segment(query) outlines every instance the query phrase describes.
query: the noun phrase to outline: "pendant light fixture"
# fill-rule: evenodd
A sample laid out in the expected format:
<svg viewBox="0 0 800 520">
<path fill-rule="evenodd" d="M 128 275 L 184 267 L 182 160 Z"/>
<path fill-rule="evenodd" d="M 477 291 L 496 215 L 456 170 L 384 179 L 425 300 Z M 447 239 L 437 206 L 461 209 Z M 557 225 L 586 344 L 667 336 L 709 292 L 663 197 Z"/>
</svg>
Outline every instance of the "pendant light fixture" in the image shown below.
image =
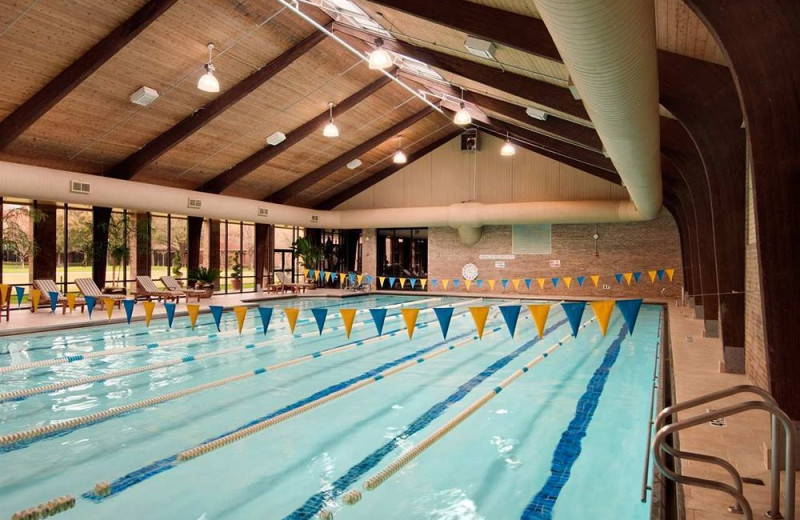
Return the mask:
<svg viewBox="0 0 800 520">
<path fill-rule="evenodd" d="M 339 131 L 337 127 L 333 121 L 332 109 L 334 105 L 334 102 L 329 102 L 329 120 L 328 124 L 324 127 L 323 132 L 324 137 L 339 137 Z"/>
<path fill-rule="evenodd" d="M 402 136 L 398 136 L 398 147 L 393 157 L 393 162 L 396 164 L 405 164 L 407 161 L 407 157 L 402 148 Z"/>
<path fill-rule="evenodd" d="M 470 113 L 466 110 L 465 106 L 464 97 L 464 92 L 462 87 L 461 92 L 461 96 L 460 109 L 456 113 L 453 120 L 456 125 L 464 126 L 470 124 L 472 120 Z"/>
<path fill-rule="evenodd" d="M 513 145 L 510 140 L 509 136 L 507 131 L 507 139 L 502 147 L 500 152 L 502 156 L 511 156 L 515 155 L 516 151 L 515 147 Z"/>
<path fill-rule="evenodd" d="M 392 66 L 393 62 L 392 56 L 390 54 L 387 50 L 383 48 L 384 39 L 377 37 L 374 42 L 376 46 L 375 50 L 369 55 L 369 68 L 375 70 L 386 69 Z"/>
<path fill-rule="evenodd" d="M 215 68 L 211 62 L 214 45 L 212 42 L 207 45 L 209 52 L 209 57 L 208 61 L 204 66 L 205 72 L 199 79 L 197 85 L 198 89 L 205 92 L 215 93 L 220 91 L 220 86 L 217 78 L 214 76 Z"/>
</svg>

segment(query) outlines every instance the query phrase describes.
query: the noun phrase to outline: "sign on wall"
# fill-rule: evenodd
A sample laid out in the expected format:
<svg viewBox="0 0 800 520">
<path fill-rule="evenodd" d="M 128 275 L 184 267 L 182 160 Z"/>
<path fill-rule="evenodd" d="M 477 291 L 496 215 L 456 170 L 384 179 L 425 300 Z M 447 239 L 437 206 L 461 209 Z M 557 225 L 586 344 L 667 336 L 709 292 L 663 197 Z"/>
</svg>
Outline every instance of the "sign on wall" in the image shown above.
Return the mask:
<svg viewBox="0 0 800 520">
<path fill-rule="evenodd" d="M 560 267 L 560 260 L 550 260 L 549 262 L 549 266 L 552 268 L 556 268 Z"/>
<path fill-rule="evenodd" d="M 495 264 L 495 268 L 503 269 L 506 267 L 505 262 L 506 261 L 496 261 Z"/>
<path fill-rule="evenodd" d="M 479 260 L 514 260 L 516 255 L 511 254 L 483 254 L 479 255 Z"/>
<path fill-rule="evenodd" d="M 536 225 L 512 225 L 512 253 L 517 254 L 551 254 L 551 224 L 540 224 Z"/>
</svg>

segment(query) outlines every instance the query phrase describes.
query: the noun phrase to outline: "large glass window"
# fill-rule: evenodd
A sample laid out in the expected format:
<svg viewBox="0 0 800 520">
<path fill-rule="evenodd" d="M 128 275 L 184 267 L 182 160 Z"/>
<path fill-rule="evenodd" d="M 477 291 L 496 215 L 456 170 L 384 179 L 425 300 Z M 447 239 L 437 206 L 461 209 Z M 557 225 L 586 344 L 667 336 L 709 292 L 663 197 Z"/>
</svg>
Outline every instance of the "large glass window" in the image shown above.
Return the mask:
<svg viewBox="0 0 800 520">
<path fill-rule="evenodd" d="M 31 285 L 32 259 L 35 248 L 33 237 L 33 220 L 35 213 L 30 204 L 3 201 L 2 209 L 2 282 L 6 284 L 21 286 L 25 287 L 27 296 Z"/>
<path fill-rule="evenodd" d="M 413 278 L 427 278 L 428 249 L 427 228 L 403 228 L 399 229 L 378 229 L 377 253 L 378 261 L 377 272 L 378 276 Z M 397 279 L 393 288 L 397 289 L 401 288 Z M 416 290 L 422 290 L 421 285 L 417 283 Z"/>
<path fill-rule="evenodd" d="M 285 226 L 274 226 L 274 239 L 273 266 L 274 272 L 284 272 L 292 280 L 296 282 L 305 281 L 305 274 L 299 263 L 299 260 L 294 253 L 292 245 L 297 238 L 304 236 L 304 228 Z"/>
<path fill-rule="evenodd" d="M 78 287 L 73 283 L 76 278 L 92 278 L 93 230 L 93 216 L 90 208 L 70 205 L 65 205 L 67 218 L 65 220 L 67 227 L 64 233 L 64 241 L 67 245 L 65 251 L 65 263 L 61 280 L 56 280 L 62 283 L 62 290 L 66 292 L 78 292 Z"/>
</svg>

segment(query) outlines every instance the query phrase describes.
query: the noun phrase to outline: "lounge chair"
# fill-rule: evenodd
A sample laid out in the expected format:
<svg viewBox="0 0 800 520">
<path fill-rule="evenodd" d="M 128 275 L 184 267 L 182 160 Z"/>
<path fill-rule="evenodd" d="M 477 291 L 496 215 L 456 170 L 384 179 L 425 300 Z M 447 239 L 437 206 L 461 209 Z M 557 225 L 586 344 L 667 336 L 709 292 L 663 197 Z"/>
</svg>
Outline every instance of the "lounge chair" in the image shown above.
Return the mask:
<svg viewBox="0 0 800 520">
<path fill-rule="evenodd" d="M 121 301 L 127 298 L 125 295 L 117 294 L 104 294 L 98 287 L 92 278 L 77 278 L 75 283 L 82 294 L 83 294 L 84 298 L 88 296 L 96 298 L 99 304 L 101 309 L 104 307 L 106 298 L 111 298 L 117 307 L 121 307 Z"/>
<path fill-rule="evenodd" d="M 304 293 L 309 284 L 302 283 L 293 283 L 287 276 L 285 272 L 276 272 L 275 275 L 283 286 L 288 289 L 295 293 Z"/>
<path fill-rule="evenodd" d="M 68 304 L 67 297 L 58 290 L 56 283 L 52 280 L 34 280 L 34 286 L 41 291 L 40 303 L 40 307 L 45 307 L 50 305 L 50 293 L 53 292 L 58 293 L 57 301 L 62 307 L 62 314 L 65 314 Z M 80 307 L 83 314 L 86 300 L 80 298 L 74 303 Z M 31 306 L 31 312 L 33 312 L 33 308 Z"/>
<path fill-rule="evenodd" d="M 140 275 L 136 277 L 137 289 L 135 295 L 137 299 L 141 298 L 149 300 L 155 297 L 158 301 L 165 300 L 174 300 L 179 303 L 181 297 L 186 297 L 183 292 L 159 289 L 154 282 L 149 276 Z"/>
<path fill-rule="evenodd" d="M 186 298 L 187 302 L 190 297 L 196 297 L 199 303 L 200 298 L 206 294 L 206 290 L 186 288 L 182 288 L 178 282 L 171 276 L 162 276 L 160 279 L 167 289 L 170 291 L 183 294 Z"/>
</svg>

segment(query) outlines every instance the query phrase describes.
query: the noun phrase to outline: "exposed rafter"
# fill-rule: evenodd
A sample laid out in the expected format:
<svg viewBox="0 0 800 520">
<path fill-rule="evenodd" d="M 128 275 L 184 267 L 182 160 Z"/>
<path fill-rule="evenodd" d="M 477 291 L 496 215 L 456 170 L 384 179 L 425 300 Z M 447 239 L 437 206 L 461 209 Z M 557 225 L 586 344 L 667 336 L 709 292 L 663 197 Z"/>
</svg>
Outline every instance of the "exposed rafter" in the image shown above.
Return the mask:
<svg viewBox="0 0 800 520">
<path fill-rule="evenodd" d="M 296 144 L 322 126 L 328 119 L 330 111 L 326 110 L 312 119 L 288 133 L 285 141 L 275 146 L 268 145 L 233 166 L 202 185 L 196 189 L 209 193 L 220 193 L 259 167 L 265 164 Z M 334 106 L 333 111 L 334 115 L 339 116 L 355 106 L 391 81 L 387 76 L 381 76 L 380 78 Z"/>
<path fill-rule="evenodd" d="M 317 209 L 330 210 L 381 181 L 440 147 L 461 134 L 464 130 L 460 128 L 408 155 L 406 164 L 392 164 L 351 186 L 346 188 L 314 206 Z"/>
<path fill-rule="evenodd" d="M 66 96 L 173 5 L 178 0 L 150 0 L 147 4 L 101 40 L 10 114 L 0 124 L 0 151 L 13 141 L 57 103 Z"/>
<path fill-rule="evenodd" d="M 107 175 L 118 179 L 131 179 L 147 165 L 180 143 L 209 122 L 268 81 L 278 73 L 317 45 L 327 37 L 321 31 L 316 31 L 300 42 L 210 102 L 206 106 L 190 115 L 110 169 Z"/>
<path fill-rule="evenodd" d="M 352 161 L 400 133 L 415 123 L 434 112 L 433 108 L 426 106 L 425 108 L 371 138 L 367 141 L 305 175 L 267 197 L 264 201 L 276 203 L 284 203 L 314 184 L 322 180 Z"/>
</svg>

